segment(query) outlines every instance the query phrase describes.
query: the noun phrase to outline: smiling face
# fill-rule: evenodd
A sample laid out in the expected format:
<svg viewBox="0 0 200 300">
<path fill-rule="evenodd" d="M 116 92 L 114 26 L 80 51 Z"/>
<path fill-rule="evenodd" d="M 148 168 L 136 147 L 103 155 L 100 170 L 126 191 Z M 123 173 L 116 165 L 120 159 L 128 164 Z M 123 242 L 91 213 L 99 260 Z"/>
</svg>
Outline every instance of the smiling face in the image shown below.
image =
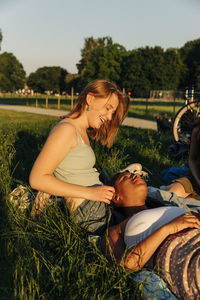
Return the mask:
<svg viewBox="0 0 200 300">
<path fill-rule="evenodd" d="M 90 127 L 98 129 L 105 122 L 107 122 L 111 120 L 113 115 L 115 112 L 119 104 L 119 101 L 117 95 L 113 93 L 109 97 L 105 98 L 100 98 L 96 97 L 91 94 L 87 94 L 87 101 L 89 109 L 89 111 L 87 111 L 88 118 L 88 122 Z"/>
<path fill-rule="evenodd" d="M 114 185 L 115 191 L 115 195 L 113 199 L 113 201 L 116 205 L 126 207 L 141 206 L 145 204 L 145 200 L 147 195 L 147 186 L 144 180 L 137 174 L 133 174 L 128 171 L 126 171 L 120 174 L 119 174 L 116 180 Z"/>
</svg>

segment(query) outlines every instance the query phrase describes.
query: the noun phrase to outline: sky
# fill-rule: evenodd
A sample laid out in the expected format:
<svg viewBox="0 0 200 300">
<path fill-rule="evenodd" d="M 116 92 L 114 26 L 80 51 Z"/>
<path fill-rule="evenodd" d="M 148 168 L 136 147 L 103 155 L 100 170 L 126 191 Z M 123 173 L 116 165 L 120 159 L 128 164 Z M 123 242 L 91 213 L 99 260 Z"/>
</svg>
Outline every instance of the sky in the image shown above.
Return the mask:
<svg viewBox="0 0 200 300">
<path fill-rule="evenodd" d="M 39 68 L 45 66 L 59 66 L 66 69 L 69 73 L 77 73 L 76 65 L 79 61 L 81 57 L 81 49 L 84 45 L 84 39 L 92 36 L 95 38 L 106 36 L 112 37 L 113 41 L 123 46 L 128 50 L 132 50 L 140 47 L 151 46 L 149 47 L 160 46 L 164 49 L 171 48 L 181 48 L 186 42 L 200 38 L 200 0 L 0 0 L 0 28 L 4 37 L 1 46 L 1 52 L 12 52 L 22 64 L 27 74 L 34 72 Z"/>
</svg>

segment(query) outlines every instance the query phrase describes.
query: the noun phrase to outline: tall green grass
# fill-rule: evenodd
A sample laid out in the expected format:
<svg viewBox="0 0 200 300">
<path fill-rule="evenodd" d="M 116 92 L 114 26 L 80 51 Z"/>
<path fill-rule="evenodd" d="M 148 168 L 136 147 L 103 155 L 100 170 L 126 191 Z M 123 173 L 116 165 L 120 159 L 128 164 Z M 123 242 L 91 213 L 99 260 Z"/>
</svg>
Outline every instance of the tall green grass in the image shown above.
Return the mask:
<svg viewBox="0 0 200 300">
<path fill-rule="evenodd" d="M 142 284 L 137 287 L 126 271 L 115 264 L 109 264 L 95 245 L 88 241 L 86 234 L 74 223 L 67 209 L 55 203 L 48 207 L 40 217 L 36 219 L 30 218 L 30 211 L 22 212 L 12 206 L 9 200 L 9 193 L 18 184 L 28 185 L 28 176 L 33 163 L 51 129 L 58 122 L 57 118 L 19 113 L 0 111 L 0 137 L 1 141 L 0 152 L 0 198 L 1 202 L 0 211 L 1 233 L 0 252 L 0 265 L 3 276 L 0 287 L 0 299 L 81 299 L 140 299 L 142 292 Z M 129 163 L 138 162 L 142 163 L 144 170 L 148 171 L 150 176 L 149 183 L 156 186 L 162 183 L 160 171 L 172 165 L 167 154 L 167 147 L 172 141 L 171 133 L 163 135 L 154 131 L 123 127 L 120 130 L 114 146 L 110 149 L 103 147 L 98 143 L 93 144 L 97 159 L 97 167 L 105 169 L 111 176 Z"/>
</svg>

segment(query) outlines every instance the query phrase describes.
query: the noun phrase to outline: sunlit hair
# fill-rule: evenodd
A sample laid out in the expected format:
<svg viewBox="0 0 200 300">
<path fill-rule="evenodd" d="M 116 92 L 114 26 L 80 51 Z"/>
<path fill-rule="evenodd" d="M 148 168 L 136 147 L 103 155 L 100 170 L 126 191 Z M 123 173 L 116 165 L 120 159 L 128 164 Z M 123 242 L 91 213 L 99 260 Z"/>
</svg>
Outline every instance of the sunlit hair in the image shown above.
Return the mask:
<svg viewBox="0 0 200 300">
<path fill-rule="evenodd" d="M 87 94 L 91 93 L 94 97 L 103 98 L 109 98 L 114 94 L 118 97 L 119 103 L 118 107 L 113 115 L 112 120 L 106 122 L 98 129 L 93 128 L 89 128 L 89 133 L 92 139 L 100 140 L 102 144 L 111 147 L 113 143 L 119 127 L 122 122 L 127 114 L 129 106 L 130 99 L 127 95 L 122 93 L 115 84 L 106 80 L 98 79 L 89 83 L 83 90 L 76 101 L 75 105 L 73 109 L 67 116 L 74 119 L 78 118 L 84 112 L 87 105 L 86 98 Z"/>
</svg>

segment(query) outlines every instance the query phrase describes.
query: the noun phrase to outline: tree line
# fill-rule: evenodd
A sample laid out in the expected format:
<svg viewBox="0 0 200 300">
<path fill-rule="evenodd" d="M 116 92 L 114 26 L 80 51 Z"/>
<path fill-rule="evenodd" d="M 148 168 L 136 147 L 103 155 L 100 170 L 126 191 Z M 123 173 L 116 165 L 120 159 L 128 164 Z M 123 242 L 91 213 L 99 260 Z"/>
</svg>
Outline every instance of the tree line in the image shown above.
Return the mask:
<svg viewBox="0 0 200 300">
<path fill-rule="evenodd" d="M 81 50 L 81 59 L 76 65 L 78 70 L 77 74 L 71 74 L 65 69 L 59 66 L 51 67 L 46 66 L 39 68 L 27 77 L 23 68 L 23 66 L 13 54 L 5 52 L 0 55 L 0 91 L 15 91 L 23 88 L 25 83 L 36 92 L 44 93 L 46 91 L 50 91 L 53 93 L 61 93 L 65 92 L 70 93 L 72 86 L 78 92 L 90 81 L 97 78 L 103 78 L 115 82 L 118 86 L 131 92 L 133 96 L 142 97 L 148 97 L 151 90 L 181 90 L 193 86 L 196 90 L 200 90 L 200 39 L 187 42 L 182 48 L 169 48 L 165 50 L 159 46 L 151 47 L 147 46 L 127 51 L 125 47 L 117 43 L 114 43 L 111 37 L 103 37 L 99 38 L 89 37 L 84 39 L 84 44 Z M 0 30 L 0 47 L 2 40 L 2 33 Z"/>
</svg>

